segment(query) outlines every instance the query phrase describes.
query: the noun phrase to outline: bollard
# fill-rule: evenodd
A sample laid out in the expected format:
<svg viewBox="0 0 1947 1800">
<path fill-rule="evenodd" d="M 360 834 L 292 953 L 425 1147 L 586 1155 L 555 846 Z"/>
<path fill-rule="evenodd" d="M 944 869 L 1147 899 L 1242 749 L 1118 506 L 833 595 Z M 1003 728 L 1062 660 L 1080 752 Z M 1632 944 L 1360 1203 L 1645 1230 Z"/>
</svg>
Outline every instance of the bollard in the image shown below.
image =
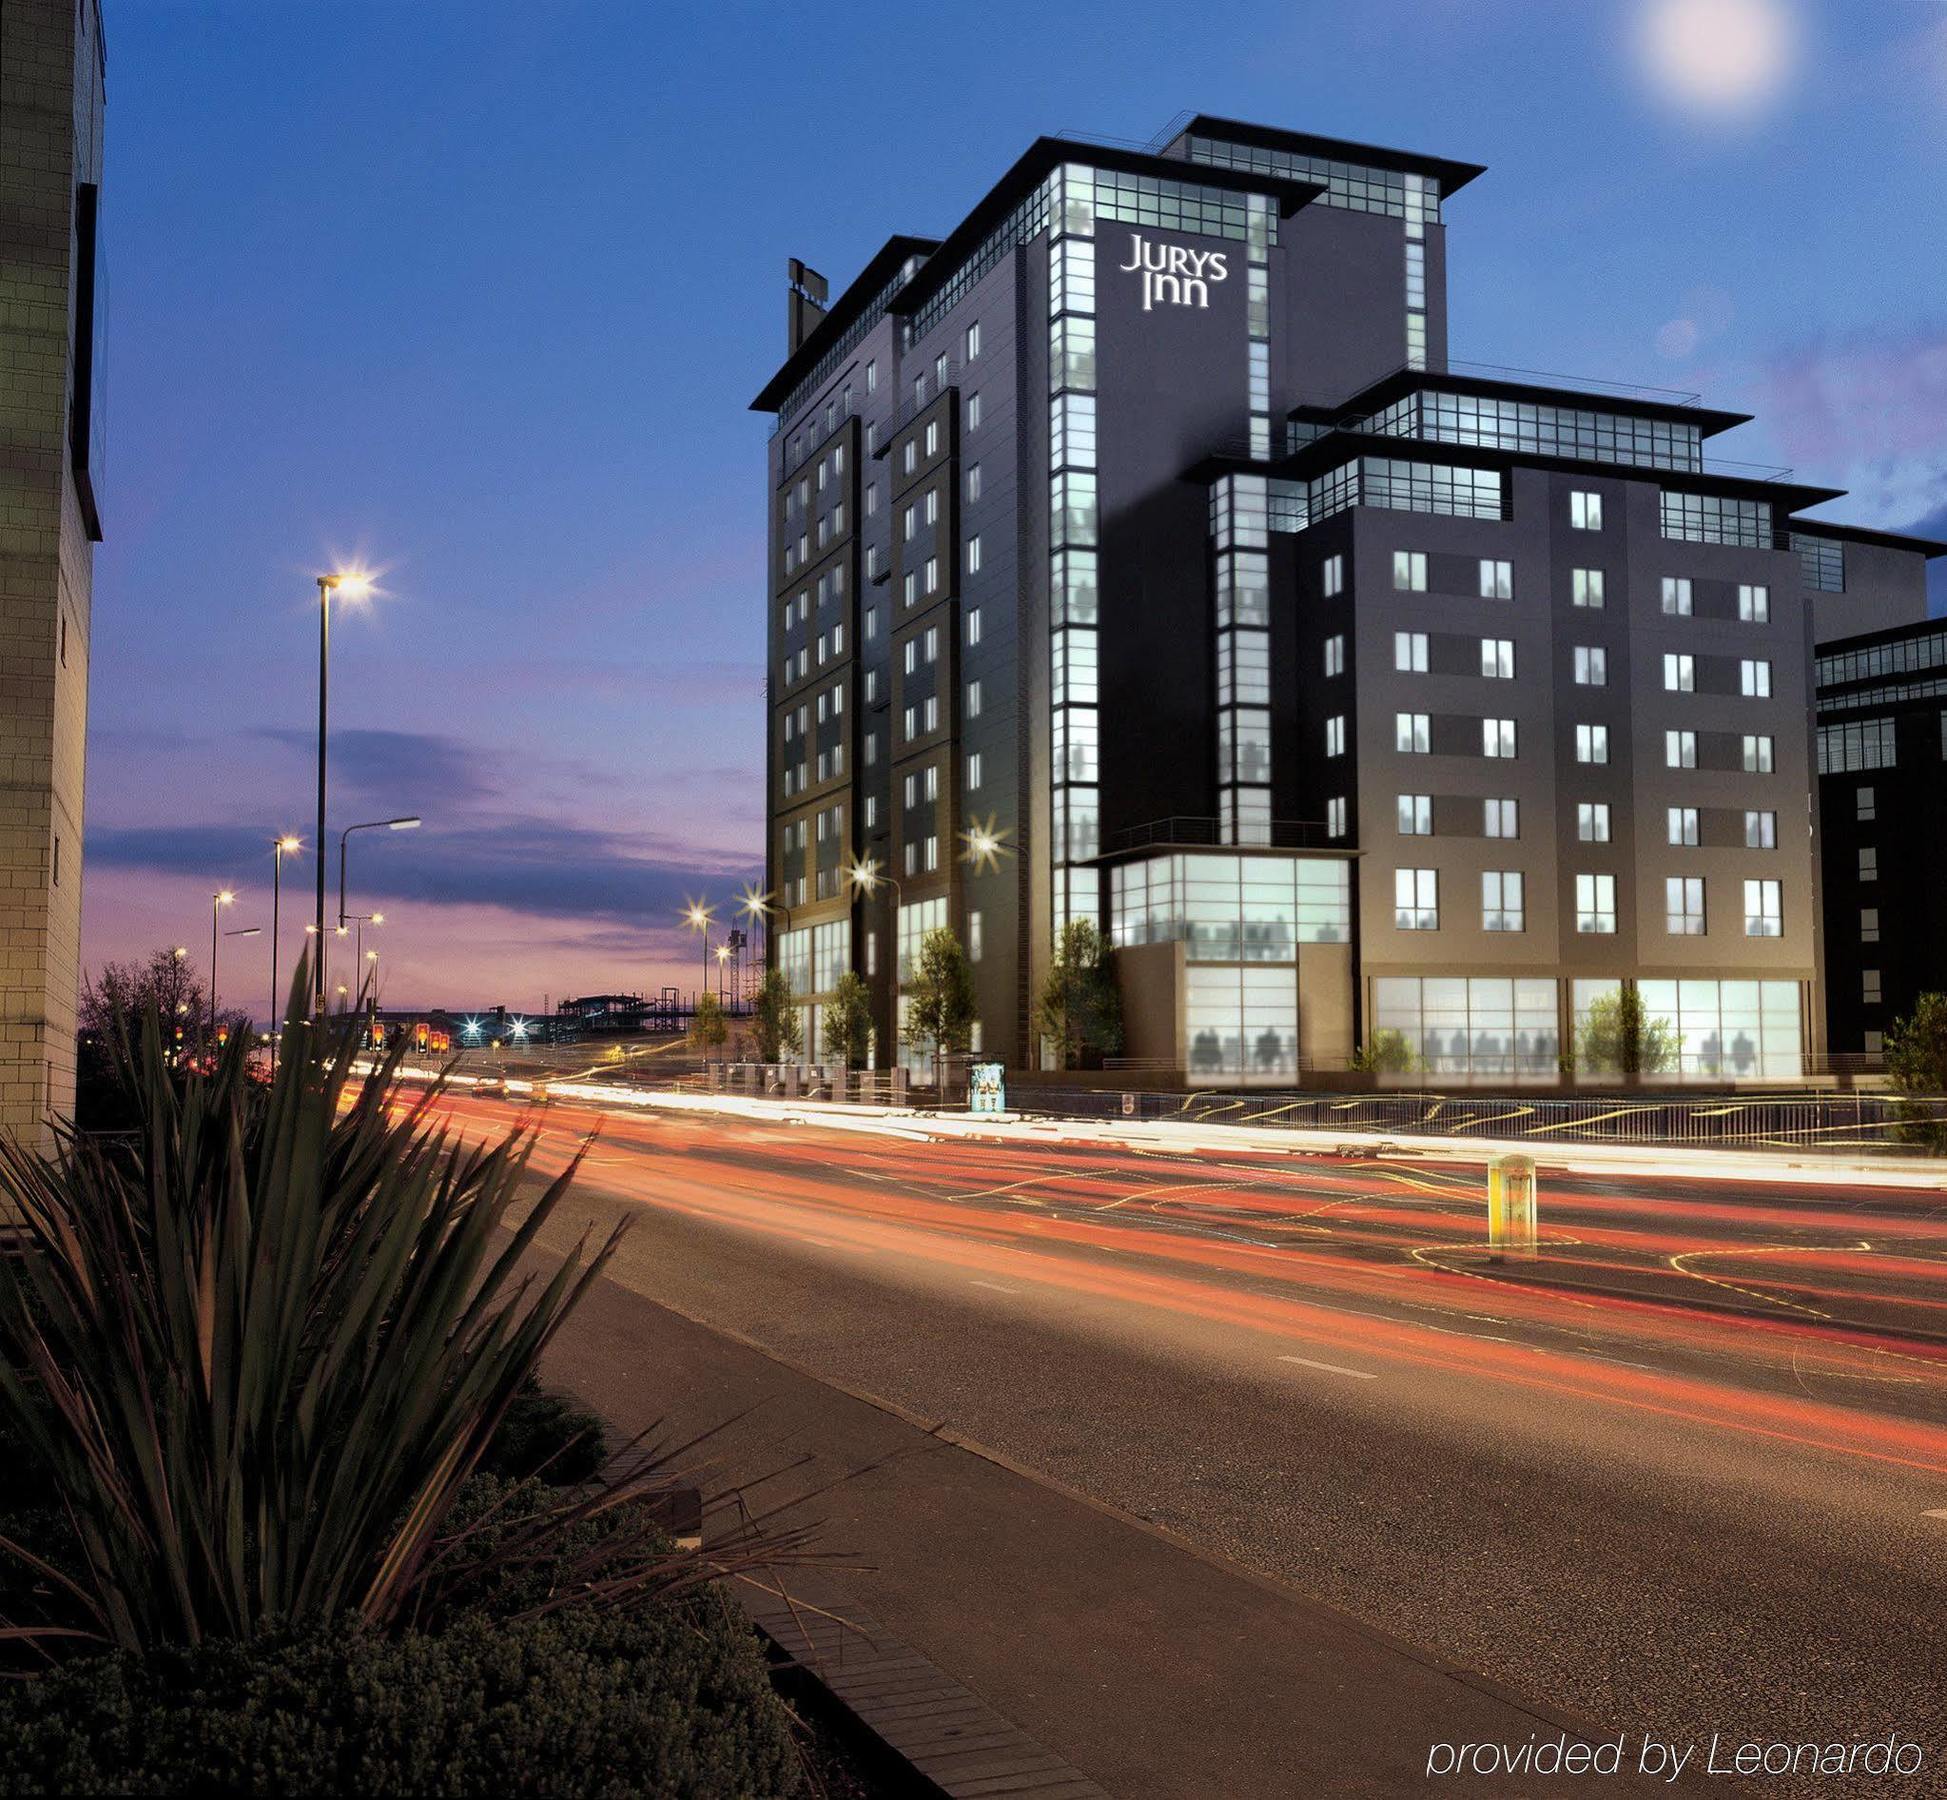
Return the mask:
<svg viewBox="0 0 1947 1800">
<path fill-rule="evenodd" d="M 902 1106 L 907 1103 L 908 1083 L 908 1070 L 902 1065 L 895 1065 L 890 1072 L 891 1077 L 890 1088 L 891 1105 Z"/>
<path fill-rule="evenodd" d="M 795 1064 L 786 1064 L 783 1071 L 784 1094 L 787 1099 L 794 1099 L 798 1097 L 800 1072 L 799 1066 Z"/>
<path fill-rule="evenodd" d="M 1524 1154 L 1510 1153 L 1495 1157 L 1488 1167 L 1488 1204 L 1490 1262 L 1501 1263 L 1510 1258 L 1532 1262 L 1537 1257 L 1537 1202 L 1534 1158 Z"/>
</svg>

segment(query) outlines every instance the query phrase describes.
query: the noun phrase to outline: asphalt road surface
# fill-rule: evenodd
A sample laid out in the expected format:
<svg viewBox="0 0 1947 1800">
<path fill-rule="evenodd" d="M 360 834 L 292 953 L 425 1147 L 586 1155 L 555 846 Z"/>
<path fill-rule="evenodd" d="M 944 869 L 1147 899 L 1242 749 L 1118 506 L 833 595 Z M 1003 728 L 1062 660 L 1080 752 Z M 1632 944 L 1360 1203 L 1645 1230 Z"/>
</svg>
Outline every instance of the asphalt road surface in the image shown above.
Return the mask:
<svg viewBox="0 0 1947 1800">
<path fill-rule="evenodd" d="M 585 1220 L 633 1219 L 619 1264 L 638 1293 L 739 1333 L 829 1379 L 893 1401 L 1075 1488 L 1608 1728 L 1695 1740 L 1904 1740 L 1926 1747 L 1927 1774 L 1888 1790 L 1947 1793 L 1947 1192 L 1541 1173 L 1542 1258 L 1531 1266 L 1487 1261 L 1481 1176 L 1406 1156 L 1376 1160 L 1223 1150 L 1188 1155 L 1106 1143 L 935 1140 L 696 1114 L 607 1115 L 574 1194 L 542 1241 L 564 1250 Z M 453 1099 L 468 1132 L 537 1122 L 540 1165 L 558 1166 L 594 1122 L 589 1111 Z"/>
</svg>

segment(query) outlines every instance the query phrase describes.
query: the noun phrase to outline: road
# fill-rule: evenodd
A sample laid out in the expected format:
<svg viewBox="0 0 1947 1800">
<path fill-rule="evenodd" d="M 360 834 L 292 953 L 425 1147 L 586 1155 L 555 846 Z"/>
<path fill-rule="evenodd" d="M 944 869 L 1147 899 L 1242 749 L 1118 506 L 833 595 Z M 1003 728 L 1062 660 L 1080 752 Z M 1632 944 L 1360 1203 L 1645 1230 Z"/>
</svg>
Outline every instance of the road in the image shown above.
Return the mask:
<svg viewBox="0 0 1947 1800">
<path fill-rule="evenodd" d="M 1693 1739 L 1848 1741 L 1898 1735 L 1928 1748 L 1928 1774 L 1901 1792 L 1947 1791 L 1947 1578 L 1947 1192 L 1541 1173 L 1542 1260 L 1497 1266 L 1486 1260 L 1480 1175 L 1405 1155 L 1378 1160 L 1219 1150 L 1191 1155 L 1111 1143 L 943 1141 L 704 1115 L 607 1115 L 575 1193 L 543 1242 L 564 1250 L 585 1218 L 634 1220 L 619 1266 L 637 1292 L 754 1341 L 826 1378 L 894 1402 L 1074 1488 L 1607 1728 Z M 591 1111 L 466 1098 L 448 1103 L 468 1133 L 537 1122 L 539 1163 L 557 1167 L 594 1123 Z"/>
</svg>

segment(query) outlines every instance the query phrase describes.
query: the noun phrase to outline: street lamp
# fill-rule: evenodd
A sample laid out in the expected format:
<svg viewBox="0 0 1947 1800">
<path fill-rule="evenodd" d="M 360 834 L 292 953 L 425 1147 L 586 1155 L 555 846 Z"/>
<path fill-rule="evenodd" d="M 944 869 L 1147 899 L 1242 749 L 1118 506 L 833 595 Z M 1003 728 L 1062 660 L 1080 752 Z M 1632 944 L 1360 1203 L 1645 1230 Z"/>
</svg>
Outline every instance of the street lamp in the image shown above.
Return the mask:
<svg viewBox="0 0 1947 1800">
<path fill-rule="evenodd" d="M 708 990 L 709 927 L 714 917 L 711 909 L 700 900 L 689 900 L 682 918 L 688 927 L 699 932 L 702 940 L 702 984 L 698 994 Z"/>
<path fill-rule="evenodd" d="M 346 903 L 348 840 L 353 832 L 377 829 L 404 831 L 417 829 L 424 823 L 418 815 L 412 815 L 377 821 L 356 823 L 345 828 L 341 834 L 340 885 L 338 919 L 341 935 L 347 918 Z"/>
<path fill-rule="evenodd" d="M 329 633 L 332 594 L 346 600 L 365 598 L 372 590 L 372 578 L 363 572 L 341 571 L 316 577 L 319 595 L 320 634 L 316 844 L 319 850 L 316 875 L 316 910 L 317 964 L 314 974 L 314 1015 L 322 1017 L 326 1005 L 325 936 L 326 877 L 323 853 L 326 841 Z"/>
<path fill-rule="evenodd" d="M 846 881 L 863 896 L 871 896 L 882 881 L 892 888 L 893 904 L 890 916 L 892 1025 L 894 1044 L 893 1055 L 896 1063 L 898 1054 L 897 1046 L 900 1030 L 900 997 L 901 975 L 898 928 L 898 913 L 904 902 L 901 887 L 897 879 L 882 871 L 874 858 L 864 857 L 855 860 L 844 872 Z"/>
<path fill-rule="evenodd" d="M 285 1016 L 280 1010 L 278 983 L 279 924 L 281 889 L 281 862 L 285 854 L 298 854 L 302 848 L 302 841 L 294 835 L 286 834 L 273 841 L 274 864 L 273 883 L 273 924 L 271 930 L 270 999 L 269 1019 L 271 1023 L 272 1065 L 274 1071 L 278 1044 Z"/>
<path fill-rule="evenodd" d="M 218 1029 L 218 952 L 220 936 L 235 936 L 244 937 L 261 934 L 261 927 L 250 927 L 220 933 L 220 917 L 223 906 L 234 904 L 235 892 L 226 889 L 213 893 L 212 940 L 212 970 L 210 1012 L 210 1037 L 212 1045 L 216 1042 Z"/>
<path fill-rule="evenodd" d="M 732 952 L 731 947 L 727 941 L 718 945 L 715 951 L 718 964 L 718 996 L 720 1007 L 724 1001 L 724 989 L 725 967 Z"/>
</svg>

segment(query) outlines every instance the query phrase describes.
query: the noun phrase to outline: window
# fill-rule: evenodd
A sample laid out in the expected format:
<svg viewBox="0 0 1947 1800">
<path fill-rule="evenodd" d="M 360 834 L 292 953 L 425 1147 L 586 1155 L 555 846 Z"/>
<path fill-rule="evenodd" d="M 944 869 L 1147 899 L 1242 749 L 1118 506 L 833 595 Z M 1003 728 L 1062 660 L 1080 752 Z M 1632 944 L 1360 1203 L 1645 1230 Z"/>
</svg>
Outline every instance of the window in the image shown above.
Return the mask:
<svg viewBox="0 0 1947 1800">
<path fill-rule="evenodd" d="M 1396 750 L 1402 753 L 1426 754 L 1430 750 L 1429 715 L 1422 713 L 1396 713 Z"/>
<path fill-rule="evenodd" d="M 1705 935 L 1704 882 L 1700 877 L 1671 877 L 1666 879 L 1666 930 L 1670 936 Z"/>
<path fill-rule="evenodd" d="M 876 392 L 878 376 L 876 359 L 868 361 L 866 369 L 866 387 L 868 394 Z"/>
<path fill-rule="evenodd" d="M 1859 935 L 1862 942 L 1878 942 L 1880 938 L 1880 920 L 1879 909 L 1874 907 L 1860 908 L 1859 919 Z"/>
<path fill-rule="evenodd" d="M 1326 820 L 1328 836 L 1335 837 L 1342 837 L 1346 835 L 1347 825 L 1347 800 L 1342 795 L 1328 798 L 1326 805 Z"/>
<path fill-rule="evenodd" d="M 966 476 L 966 497 L 969 502 L 977 501 L 981 498 L 982 488 L 982 468 L 978 462 L 969 466 Z"/>
<path fill-rule="evenodd" d="M 910 541 L 915 537 L 918 516 L 917 505 L 910 504 L 904 509 L 902 521 L 902 541 Z"/>
<path fill-rule="evenodd" d="M 982 566 L 982 539 L 977 534 L 967 540 L 965 556 L 966 572 L 971 575 L 979 573 Z"/>
<path fill-rule="evenodd" d="M 1696 767 L 1696 735 L 1694 731 L 1666 731 L 1666 766 L 1671 768 L 1692 769 Z"/>
<path fill-rule="evenodd" d="M 1767 660 L 1744 659 L 1740 664 L 1740 691 L 1744 697 L 1770 697 L 1772 693 L 1772 664 Z"/>
<path fill-rule="evenodd" d="M 1586 803 L 1578 803 L 1577 814 L 1578 840 L 1586 842 L 1609 842 L 1611 838 L 1611 810 L 1608 803 Z"/>
<path fill-rule="evenodd" d="M 1393 557 L 1393 587 L 1399 591 L 1425 591 L 1427 586 L 1427 563 L 1425 554 L 1418 552 L 1395 551 Z"/>
<path fill-rule="evenodd" d="M 1862 987 L 1861 992 L 1862 1003 L 1876 1005 L 1882 1002 L 1881 972 L 1877 969 L 1862 969 L 1861 974 Z"/>
<path fill-rule="evenodd" d="M 977 679 L 967 683 L 965 712 L 969 719 L 980 717 L 982 712 L 982 683 Z"/>
<path fill-rule="evenodd" d="M 943 391 L 949 383 L 950 365 L 948 354 L 943 350 L 936 355 L 934 366 L 934 377 L 936 389 Z M 932 448 L 929 444 L 929 455 Z"/>
<path fill-rule="evenodd" d="M 57 834 L 52 841 L 52 885 L 58 888 L 61 883 L 61 860 L 62 840 Z"/>
<path fill-rule="evenodd" d="M 925 559 L 923 587 L 926 594 L 930 596 L 938 590 L 938 557 L 929 557 Z"/>
<path fill-rule="evenodd" d="M 979 357 L 981 350 L 981 325 L 977 319 L 968 325 L 965 335 L 965 361 L 971 362 Z"/>
<path fill-rule="evenodd" d="M 982 784 L 983 761 L 981 752 L 976 751 L 968 754 L 966 764 L 966 788 L 970 791 L 978 790 Z"/>
<path fill-rule="evenodd" d="M 1519 871 L 1485 871 L 1482 875 L 1482 927 L 1489 932 L 1519 932 L 1525 930 L 1524 877 Z"/>
<path fill-rule="evenodd" d="M 922 790 L 924 799 L 929 802 L 937 800 L 939 787 L 939 765 L 933 764 L 926 768 L 923 775 Z"/>
<path fill-rule="evenodd" d="M 1739 588 L 1739 619 L 1745 622 L 1766 623 L 1770 620 L 1769 586 L 1741 584 Z"/>
<path fill-rule="evenodd" d="M 1670 807 L 1666 813 L 1666 842 L 1672 846 L 1695 847 L 1700 843 L 1699 810 L 1694 807 Z"/>
<path fill-rule="evenodd" d="M 870 831 L 875 828 L 877 819 L 876 796 L 869 794 L 864 797 L 863 804 L 863 821 L 865 830 Z"/>
<path fill-rule="evenodd" d="M 878 617 L 876 607 L 867 607 L 864 613 L 863 634 L 866 641 L 876 640 L 878 625 Z"/>
<path fill-rule="evenodd" d="M 909 839 L 904 846 L 904 873 L 908 876 L 914 875 L 917 870 L 917 844 Z"/>
<path fill-rule="evenodd" d="M 1343 715 L 1333 715 L 1325 721 L 1325 754 L 1328 758 L 1342 756 L 1345 752 L 1346 742 L 1345 719 Z"/>
<path fill-rule="evenodd" d="M 938 626 L 928 626 L 925 631 L 923 645 L 923 656 L 926 663 L 931 664 L 937 661 L 938 653 Z"/>
<path fill-rule="evenodd" d="M 1510 561 L 1504 560 L 1481 559 L 1479 563 L 1479 589 L 1481 597 L 1506 600 L 1512 598 L 1512 566 Z"/>
<path fill-rule="evenodd" d="M 1342 593 L 1344 582 L 1344 564 L 1342 554 L 1335 554 L 1326 558 L 1322 566 L 1321 584 L 1323 597 L 1335 597 Z"/>
<path fill-rule="evenodd" d="M 1605 572 L 1599 569 L 1577 568 L 1572 571 L 1572 597 L 1574 606 L 1601 610 L 1605 605 Z"/>
<path fill-rule="evenodd" d="M 1395 632 L 1395 671 L 1423 673 L 1428 671 L 1429 634 L 1421 632 Z"/>
<path fill-rule="evenodd" d="M 928 490 L 924 497 L 923 508 L 924 522 L 930 526 L 937 522 L 938 514 L 939 489 L 936 487 Z"/>
<path fill-rule="evenodd" d="M 1487 718 L 1482 720 L 1482 753 L 1484 757 L 1505 759 L 1516 757 L 1516 721 L 1503 718 Z"/>
<path fill-rule="evenodd" d="M 924 843 L 924 865 L 926 870 L 932 871 L 938 868 L 938 838 L 936 834 L 927 834 Z"/>
<path fill-rule="evenodd" d="M 1859 849 L 1857 855 L 1858 879 L 1863 882 L 1876 881 L 1879 873 L 1876 847 L 1866 846 Z"/>
<path fill-rule="evenodd" d="M 983 915 L 980 910 L 970 910 L 967 916 L 968 932 L 968 957 L 971 962 L 981 961 L 984 946 Z"/>
<path fill-rule="evenodd" d="M 1512 679 L 1514 675 L 1514 641 L 1505 639 L 1482 639 L 1480 643 L 1481 659 L 1481 673 L 1484 678 Z"/>
<path fill-rule="evenodd" d="M 1511 839 L 1519 837 L 1518 802 L 1512 798 L 1489 798 L 1484 801 L 1483 829 L 1485 837 Z"/>
<path fill-rule="evenodd" d="M 869 545 L 866 550 L 865 567 L 868 580 L 876 580 L 878 573 L 878 545 Z"/>
<path fill-rule="evenodd" d="M 1606 649 L 1598 646 L 1576 646 L 1573 653 L 1574 663 L 1574 682 L 1579 685 L 1606 686 Z"/>
<path fill-rule="evenodd" d="M 1777 937 L 1782 935 L 1781 882 L 1769 878 L 1744 881 L 1745 934 L 1749 937 Z"/>
<path fill-rule="evenodd" d="M 1689 578 L 1678 578 L 1665 576 L 1661 580 L 1661 608 L 1664 615 L 1691 617 L 1693 611 L 1692 584 Z"/>
<path fill-rule="evenodd" d="M 908 637 L 903 648 L 903 672 L 909 676 L 916 672 L 918 653 L 918 639 Z"/>
<path fill-rule="evenodd" d="M 1430 869 L 1400 868 L 1395 871 L 1396 927 L 1402 930 L 1438 930 L 1438 884 L 1437 871 Z"/>
<path fill-rule="evenodd" d="M 1606 874 L 1577 874 L 1576 879 L 1577 932 L 1585 934 L 1614 934 L 1617 927 L 1615 876 Z"/>
<path fill-rule="evenodd" d="M 1663 681 L 1665 690 L 1672 692 L 1695 692 L 1694 657 L 1688 654 L 1667 654 L 1663 655 Z"/>
<path fill-rule="evenodd" d="M 1863 821 L 1876 821 L 1876 789 L 1872 786 L 1860 786 L 1856 791 L 1856 819 Z"/>
<path fill-rule="evenodd" d="M 910 741 L 917 736 L 917 708 L 908 704 L 903 713 L 904 740 Z"/>
<path fill-rule="evenodd" d="M 1602 495 L 1597 492 L 1576 490 L 1570 494 L 1570 515 L 1572 527 L 1576 529 L 1600 531 L 1603 527 Z"/>
<path fill-rule="evenodd" d="M 976 392 L 967 397 L 967 428 L 970 432 L 979 428 L 982 416 L 982 399 L 980 393 Z"/>
<path fill-rule="evenodd" d="M 902 592 L 903 604 L 909 607 L 915 603 L 917 596 L 917 572 L 909 571 L 903 576 Z"/>
<path fill-rule="evenodd" d="M 1771 773 L 1774 766 L 1774 740 L 1770 735 L 1746 734 L 1742 740 L 1742 766 L 1746 772 Z"/>
<path fill-rule="evenodd" d="M 917 449 L 916 442 L 909 438 L 903 446 L 902 461 L 902 473 L 910 475 L 915 471 L 917 456 Z"/>
<path fill-rule="evenodd" d="M 938 728 L 938 697 L 934 695 L 926 698 L 923 704 L 924 730 L 931 732 Z"/>
<path fill-rule="evenodd" d="M 965 636 L 968 647 L 976 646 L 981 642 L 982 632 L 982 612 L 978 606 L 967 611 L 965 623 Z"/>
<path fill-rule="evenodd" d="M 1343 675 L 1345 668 L 1345 640 L 1343 634 L 1335 634 L 1325 639 L 1323 651 L 1325 675 L 1329 678 Z"/>
<path fill-rule="evenodd" d="M 1576 728 L 1576 761 L 1586 764 L 1607 764 L 1609 760 L 1609 740 L 1607 725 L 1580 724 Z"/>
<path fill-rule="evenodd" d="M 1401 835 L 1425 836 L 1432 834 L 1432 797 L 1425 795 L 1402 794 L 1397 797 L 1398 830 Z"/>
<path fill-rule="evenodd" d="M 1746 847 L 1767 850 L 1776 848 L 1777 814 L 1773 811 L 1747 810 L 1744 815 L 1744 839 Z"/>
</svg>

